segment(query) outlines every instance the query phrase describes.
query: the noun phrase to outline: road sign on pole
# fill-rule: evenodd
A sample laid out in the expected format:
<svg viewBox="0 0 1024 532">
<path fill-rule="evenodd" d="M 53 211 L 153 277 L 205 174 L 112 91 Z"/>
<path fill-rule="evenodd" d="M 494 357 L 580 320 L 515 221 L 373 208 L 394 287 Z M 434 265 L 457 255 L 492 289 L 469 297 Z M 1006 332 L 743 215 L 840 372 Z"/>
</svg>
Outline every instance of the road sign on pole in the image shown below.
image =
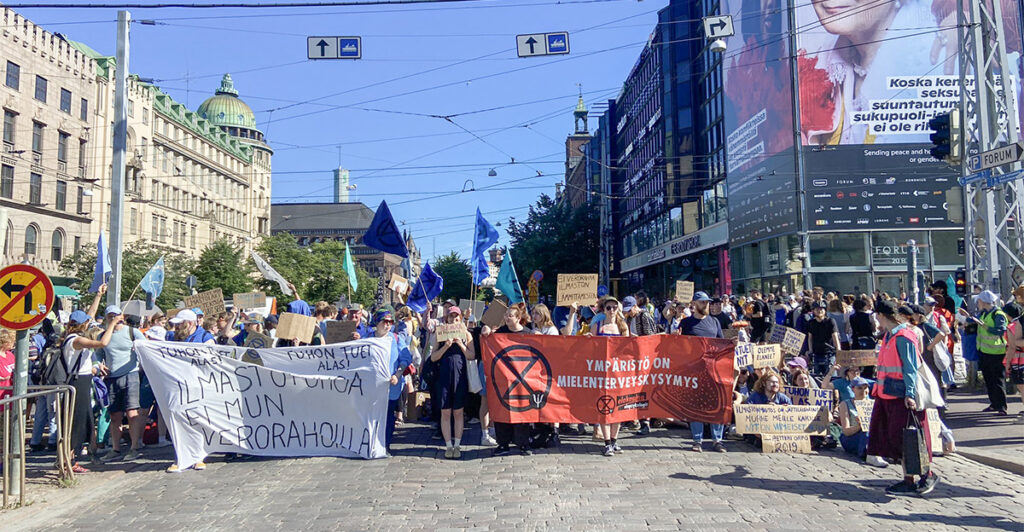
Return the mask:
<svg viewBox="0 0 1024 532">
<path fill-rule="evenodd" d="M 733 36 L 734 34 L 734 29 L 731 15 L 723 15 L 719 16 L 711 16 L 703 18 L 703 25 L 706 38 L 710 40 Z"/>
<path fill-rule="evenodd" d="M 23 330 L 28 329 L 40 323 L 51 309 L 54 301 L 54 290 L 50 279 L 40 270 L 30 265 L 16 264 L 0 270 L 0 326 L 15 330 Z"/>
<path fill-rule="evenodd" d="M 569 45 L 568 32 L 553 32 L 551 33 L 544 33 L 517 35 L 516 39 L 518 56 L 521 57 L 526 57 L 550 55 L 561 55 L 568 54 L 570 50 Z"/>
<path fill-rule="evenodd" d="M 989 187 L 993 187 L 1012 182 L 1020 178 L 1024 175 L 1024 170 L 1017 170 L 1009 173 L 996 176 L 988 176 L 986 180 L 986 185 Z"/>
<path fill-rule="evenodd" d="M 1011 164 L 1021 160 L 1024 155 L 1024 142 L 1018 142 L 984 152 L 976 156 L 971 157 L 969 167 L 970 170 L 975 172 L 1004 165 Z"/>
<path fill-rule="evenodd" d="M 307 38 L 307 57 L 312 60 L 329 59 L 361 59 L 361 37 L 355 36 L 311 36 Z"/>
</svg>

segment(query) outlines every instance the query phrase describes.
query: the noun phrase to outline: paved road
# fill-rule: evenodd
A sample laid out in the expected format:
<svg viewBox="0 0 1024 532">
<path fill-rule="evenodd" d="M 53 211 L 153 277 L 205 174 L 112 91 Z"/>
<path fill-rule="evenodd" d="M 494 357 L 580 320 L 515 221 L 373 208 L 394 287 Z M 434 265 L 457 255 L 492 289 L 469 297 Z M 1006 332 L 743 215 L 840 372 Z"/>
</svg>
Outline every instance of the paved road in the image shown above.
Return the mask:
<svg viewBox="0 0 1024 532">
<path fill-rule="evenodd" d="M 0 515 L 7 530 L 65 529 L 106 531 L 124 529 L 200 530 L 239 529 L 445 530 L 478 527 L 483 529 L 670 530 L 688 529 L 715 530 L 1024 530 L 1020 509 L 1024 507 L 1024 478 L 958 457 L 938 458 L 935 466 L 946 481 L 926 498 L 889 498 L 882 490 L 900 475 L 897 469 L 878 470 L 850 461 L 840 452 L 830 451 L 809 455 L 765 455 L 740 442 L 728 442 L 729 454 L 695 454 L 683 447 L 689 431 L 663 428 L 646 437 L 628 436 L 619 440 L 627 452 L 609 459 L 598 454 L 598 445 L 578 437 L 566 438 L 560 448 L 542 451 L 532 457 L 490 457 L 490 449 L 470 447 L 461 462 L 445 461 L 441 450 L 430 444 L 430 432 L 425 426 L 409 425 L 399 429 L 396 458 L 370 461 L 319 458 L 228 463 L 212 459 L 207 471 L 164 474 L 170 452 L 154 450 L 125 474 L 91 473 L 78 488 L 60 491 L 37 504 Z M 113 464 L 105 468 L 122 471 L 125 466 Z"/>
</svg>

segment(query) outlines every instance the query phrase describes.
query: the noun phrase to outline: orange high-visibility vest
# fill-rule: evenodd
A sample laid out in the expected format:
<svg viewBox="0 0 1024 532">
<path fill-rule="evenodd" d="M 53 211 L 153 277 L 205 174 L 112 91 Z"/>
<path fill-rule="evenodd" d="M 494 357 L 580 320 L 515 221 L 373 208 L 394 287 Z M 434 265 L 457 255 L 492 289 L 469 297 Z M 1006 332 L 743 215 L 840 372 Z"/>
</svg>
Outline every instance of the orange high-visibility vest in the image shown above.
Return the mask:
<svg viewBox="0 0 1024 532">
<path fill-rule="evenodd" d="M 908 327 L 903 327 L 885 341 L 880 350 L 876 370 L 876 376 L 877 382 L 873 389 L 872 395 L 878 398 L 887 399 L 898 399 L 900 398 L 883 392 L 886 380 L 890 379 L 903 382 L 903 371 L 901 359 L 896 347 L 896 338 L 903 337 L 917 346 L 918 340 L 915 333 Z"/>
<path fill-rule="evenodd" d="M 1012 353 L 1008 353 L 1008 366 L 1024 366 L 1024 345 L 1018 344 Z M 1017 320 L 1013 320 L 1010 324 L 1007 331 L 1006 339 L 1016 338 L 1017 332 L 1021 327 L 1021 322 Z"/>
</svg>

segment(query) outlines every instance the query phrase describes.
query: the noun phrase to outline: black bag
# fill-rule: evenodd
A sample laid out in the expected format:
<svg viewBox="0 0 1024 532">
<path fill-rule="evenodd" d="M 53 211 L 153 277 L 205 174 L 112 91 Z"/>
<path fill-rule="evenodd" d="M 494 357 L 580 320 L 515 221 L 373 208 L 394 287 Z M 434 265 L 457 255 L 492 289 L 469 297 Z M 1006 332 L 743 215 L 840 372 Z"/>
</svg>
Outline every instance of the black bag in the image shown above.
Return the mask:
<svg viewBox="0 0 1024 532">
<path fill-rule="evenodd" d="M 905 476 L 917 475 L 926 477 L 930 470 L 930 463 L 927 446 L 925 439 L 927 437 L 914 411 L 908 411 L 908 425 L 904 428 L 902 445 L 903 455 L 903 468 Z"/>
<path fill-rule="evenodd" d="M 76 378 L 81 362 L 81 355 L 76 361 L 73 368 L 69 369 L 63 354 L 63 348 L 78 335 L 69 335 L 65 340 L 46 349 L 39 360 L 41 379 L 43 384 L 47 385 L 70 384 Z"/>
</svg>

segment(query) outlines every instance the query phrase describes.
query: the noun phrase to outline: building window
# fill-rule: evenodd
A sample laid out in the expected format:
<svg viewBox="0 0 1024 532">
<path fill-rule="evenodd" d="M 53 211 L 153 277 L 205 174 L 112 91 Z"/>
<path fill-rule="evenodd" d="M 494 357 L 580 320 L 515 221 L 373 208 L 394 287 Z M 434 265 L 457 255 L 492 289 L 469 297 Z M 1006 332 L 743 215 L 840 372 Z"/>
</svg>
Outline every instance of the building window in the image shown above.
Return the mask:
<svg viewBox="0 0 1024 532">
<path fill-rule="evenodd" d="M 55 205 L 56 209 L 62 211 L 66 210 L 67 182 L 62 180 L 58 180 L 56 184 L 56 194 Z"/>
<path fill-rule="evenodd" d="M 42 175 L 35 173 L 30 173 L 30 181 L 29 204 L 41 204 Z"/>
<path fill-rule="evenodd" d="M 85 177 L 86 161 L 86 155 L 87 151 L 86 149 L 87 141 L 83 139 L 80 139 L 79 142 L 78 163 L 80 171 L 79 174 L 80 177 Z"/>
<path fill-rule="evenodd" d="M 38 228 L 34 225 L 29 225 L 26 229 L 25 236 L 24 253 L 28 255 L 36 255 L 36 247 L 38 235 Z"/>
<path fill-rule="evenodd" d="M 70 114 L 72 105 L 72 92 L 66 89 L 62 88 L 61 89 L 59 106 L 61 111 Z"/>
<path fill-rule="evenodd" d="M 78 215 L 85 214 L 84 207 L 84 199 L 85 195 L 83 186 L 78 186 L 77 193 L 77 205 L 76 203 L 77 211 Z"/>
<path fill-rule="evenodd" d="M 74 245 L 73 252 L 76 253 L 78 252 L 81 246 L 81 237 L 79 236 L 75 236 L 74 239 Z"/>
<path fill-rule="evenodd" d="M 166 217 L 160 217 L 160 242 L 166 242 L 167 236 L 168 236 L 168 232 L 166 228 L 166 221 L 167 221 Z"/>
<path fill-rule="evenodd" d="M 35 93 L 34 98 L 41 102 L 46 103 L 47 97 L 47 80 L 43 77 L 38 75 L 36 76 Z"/>
<path fill-rule="evenodd" d="M 89 110 L 88 100 L 82 97 L 80 107 L 80 118 L 83 122 L 88 120 L 88 108 Z"/>
<path fill-rule="evenodd" d="M 130 231 L 132 235 L 137 234 L 138 227 L 137 226 L 137 219 L 138 211 L 134 207 L 130 209 Z"/>
<path fill-rule="evenodd" d="M 190 249 L 196 249 L 196 240 L 197 226 L 193 224 L 190 228 Z"/>
<path fill-rule="evenodd" d="M 68 143 L 70 136 L 68 133 L 58 132 L 58 144 L 57 157 L 58 161 L 65 163 L 67 162 Z"/>
<path fill-rule="evenodd" d="M 51 260 L 56 261 L 60 261 L 63 256 L 63 248 L 64 234 L 59 228 L 53 232 L 51 242 Z"/>
<path fill-rule="evenodd" d="M 147 139 L 142 136 L 140 144 L 140 159 L 145 160 L 147 156 Z"/>
<path fill-rule="evenodd" d="M 15 139 L 15 131 L 17 113 L 8 110 L 4 110 L 3 137 L 3 141 L 8 144 L 13 146 Z"/>
<path fill-rule="evenodd" d="M 134 101 L 129 99 L 127 103 L 127 111 L 128 117 L 134 117 Z"/>
<path fill-rule="evenodd" d="M 5 85 L 18 91 L 20 87 L 20 66 L 17 64 L 10 61 L 7 62 Z"/>
<path fill-rule="evenodd" d="M 10 199 L 13 199 L 14 177 L 14 166 L 3 165 L 0 168 L 0 196 Z"/>
<path fill-rule="evenodd" d="M 144 125 L 148 125 L 149 123 L 149 113 L 148 108 L 143 108 L 142 113 L 142 120 Z"/>
<path fill-rule="evenodd" d="M 158 216 L 154 214 L 152 217 L 152 229 L 151 240 L 155 242 L 159 242 L 159 221 Z"/>
<path fill-rule="evenodd" d="M 43 144 L 43 134 L 45 125 L 41 123 L 33 121 L 33 128 L 32 151 L 38 154 L 42 154 Z"/>
</svg>

